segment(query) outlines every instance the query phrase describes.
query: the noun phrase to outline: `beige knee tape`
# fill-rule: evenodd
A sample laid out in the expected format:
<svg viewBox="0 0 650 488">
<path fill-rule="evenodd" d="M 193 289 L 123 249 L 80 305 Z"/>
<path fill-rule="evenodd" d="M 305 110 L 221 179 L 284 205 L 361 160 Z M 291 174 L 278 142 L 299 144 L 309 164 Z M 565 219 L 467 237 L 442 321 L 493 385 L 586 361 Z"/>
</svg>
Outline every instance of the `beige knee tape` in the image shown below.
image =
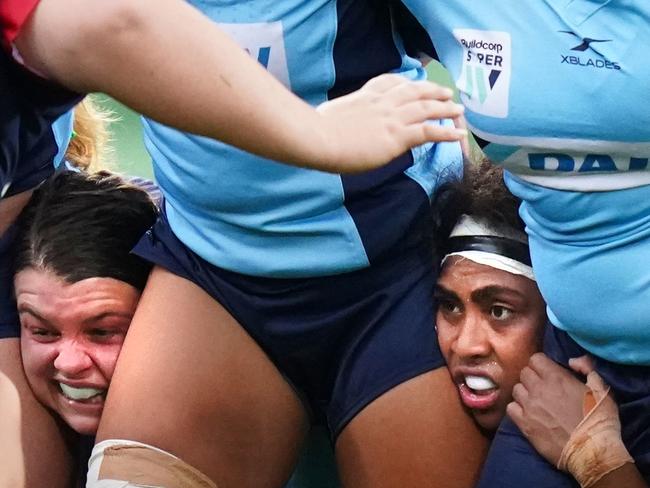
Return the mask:
<svg viewBox="0 0 650 488">
<path fill-rule="evenodd" d="M 583 419 L 574 430 L 562 452 L 557 467 L 572 474 L 583 488 L 591 487 L 604 476 L 626 463 L 634 461 L 629 454 L 622 441 L 620 433 L 621 429 L 617 406 L 610 394 L 610 388 L 605 384 L 600 376 L 594 371 L 587 376 L 587 390 L 583 402 Z"/>
<path fill-rule="evenodd" d="M 87 488 L 140 488 L 144 487 L 155 488 L 217 488 L 215 483 L 202 473 L 175 456 L 157 448 L 144 444 L 132 441 L 120 440 L 108 440 L 95 445 L 89 463 Z"/>
</svg>

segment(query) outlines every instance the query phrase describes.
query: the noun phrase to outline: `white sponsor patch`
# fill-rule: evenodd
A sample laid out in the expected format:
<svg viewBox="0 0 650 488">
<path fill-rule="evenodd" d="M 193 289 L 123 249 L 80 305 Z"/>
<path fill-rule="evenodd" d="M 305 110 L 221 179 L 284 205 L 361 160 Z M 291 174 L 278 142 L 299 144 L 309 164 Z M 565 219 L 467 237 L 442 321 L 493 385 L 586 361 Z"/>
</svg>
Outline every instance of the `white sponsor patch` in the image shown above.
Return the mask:
<svg viewBox="0 0 650 488">
<path fill-rule="evenodd" d="M 466 107 L 476 113 L 493 117 L 504 118 L 508 116 L 509 98 L 512 58 L 511 38 L 509 33 L 497 31 L 487 31 L 468 29 L 454 29 L 453 34 L 463 48 L 463 60 L 462 67 L 459 77 L 456 81 L 456 85 L 460 91 L 462 101 Z"/>
<path fill-rule="evenodd" d="M 267 23 L 219 23 L 220 27 L 254 58 L 281 82 L 290 89 L 290 81 L 285 48 L 283 27 L 281 22 L 269 22 Z"/>
</svg>

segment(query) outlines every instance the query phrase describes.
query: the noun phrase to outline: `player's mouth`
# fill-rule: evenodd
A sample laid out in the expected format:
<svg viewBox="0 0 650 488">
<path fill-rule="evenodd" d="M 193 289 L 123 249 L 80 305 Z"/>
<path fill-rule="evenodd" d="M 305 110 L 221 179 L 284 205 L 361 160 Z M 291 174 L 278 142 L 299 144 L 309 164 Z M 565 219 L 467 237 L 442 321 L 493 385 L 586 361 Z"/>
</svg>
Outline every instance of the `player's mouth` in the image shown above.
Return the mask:
<svg viewBox="0 0 650 488">
<path fill-rule="evenodd" d="M 493 407 L 497 402 L 499 395 L 499 387 L 491 378 L 486 375 L 476 373 L 472 374 L 463 374 L 458 377 L 457 385 L 461 400 L 465 406 L 473 410 L 484 410 Z"/>
<path fill-rule="evenodd" d="M 64 398 L 70 402 L 74 402 L 76 404 L 81 404 L 94 405 L 103 404 L 106 395 L 107 389 L 103 388 L 98 388 L 90 386 L 74 386 L 61 382 L 57 382 L 59 390 Z"/>
</svg>

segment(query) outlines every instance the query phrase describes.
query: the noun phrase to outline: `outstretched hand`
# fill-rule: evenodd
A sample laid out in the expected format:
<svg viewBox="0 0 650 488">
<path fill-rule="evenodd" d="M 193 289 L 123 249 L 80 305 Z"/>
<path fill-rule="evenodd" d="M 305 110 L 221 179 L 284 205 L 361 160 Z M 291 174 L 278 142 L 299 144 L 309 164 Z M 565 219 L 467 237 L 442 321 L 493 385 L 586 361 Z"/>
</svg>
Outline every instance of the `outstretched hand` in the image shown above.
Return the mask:
<svg viewBox="0 0 650 488">
<path fill-rule="evenodd" d="M 427 81 L 411 81 L 400 75 L 381 75 L 369 81 L 358 91 L 322 104 L 317 110 L 324 119 L 326 139 L 323 148 L 333 148 L 333 157 L 324 158 L 321 170 L 342 173 L 360 172 L 381 166 L 413 147 L 427 142 L 460 141 L 466 137 L 466 130 L 456 128 L 452 125 L 444 126 L 428 122 L 433 119 L 458 118 L 463 112 L 462 105 L 454 103 L 452 90 Z"/>
</svg>

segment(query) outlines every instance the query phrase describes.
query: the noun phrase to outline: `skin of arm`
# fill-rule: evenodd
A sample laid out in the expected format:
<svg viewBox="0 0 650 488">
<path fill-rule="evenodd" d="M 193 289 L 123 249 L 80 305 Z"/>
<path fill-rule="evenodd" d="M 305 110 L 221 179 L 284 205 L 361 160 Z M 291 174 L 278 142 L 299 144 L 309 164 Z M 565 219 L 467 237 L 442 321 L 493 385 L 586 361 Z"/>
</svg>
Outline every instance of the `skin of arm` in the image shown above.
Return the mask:
<svg viewBox="0 0 650 488">
<path fill-rule="evenodd" d="M 161 122 L 191 132 L 215 138 L 263 156 L 300 166 L 334 172 L 358 172 L 385 164 L 411 147 L 430 141 L 461 140 L 466 132 L 426 123 L 427 119 L 452 118 L 462 114 L 462 108 L 451 100 L 452 91 L 429 82 L 410 82 L 397 75 L 383 75 L 372 80 L 358 91 L 322 105 L 317 111 L 291 93 L 252 59 L 211 21 L 185 2 L 177 0 L 41 0 L 14 43 L 28 66 L 70 88 L 80 92 L 103 91 L 140 112 Z"/>
<path fill-rule="evenodd" d="M 557 465 L 562 451 L 573 431 L 583 418 L 582 407 L 586 386 L 568 371 L 541 353 L 532 356 L 527 367 L 522 370 L 519 384 L 514 387 L 513 392 L 514 401 L 507 406 L 507 413 L 542 456 L 553 465 Z M 593 488 L 618 488 L 622 486 L 633 488 L 644 488 L 648 487 L 634 464 L 626 463 L 602 477 L 599 481 L 593 484 Z M 594 369 L 591 359 L 586 356 L 569 360 L 570 367 L 575 371 L 585 376 Z"/>
<path fill-rule="evenodd" d="M 0 339 L 0 488 L 38 488 L 42 487 L 65 488 L 70 486 L 72 459 L 64 441 L 60 426 L 48 410 L 39 403 L 33 395 L 24 374 L 20 357 L 19 338 Z"/>
<path fill-rule="evenodd" d="M 21 446 L 20 433 L 20 423 L 15 421 L 20 417 L 20 397 L 16 387 L 10 379 L 4 374 L 0 372 L 0 396 L 3 400 L 3 415 L 0 415 L 0 432 L 2 432 L 0 447 L 0 486 L 23 486 L 25 474 L 21 468 L 24 464 Z"/>
</svg>

